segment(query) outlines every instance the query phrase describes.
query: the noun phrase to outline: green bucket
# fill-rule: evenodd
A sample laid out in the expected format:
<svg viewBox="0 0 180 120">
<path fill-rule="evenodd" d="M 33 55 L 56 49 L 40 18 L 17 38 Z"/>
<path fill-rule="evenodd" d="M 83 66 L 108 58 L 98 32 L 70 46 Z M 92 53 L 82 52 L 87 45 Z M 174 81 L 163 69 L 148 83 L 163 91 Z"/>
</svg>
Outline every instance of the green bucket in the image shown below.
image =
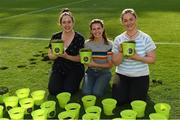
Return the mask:
<svg viewBox="0 0 180 120">
<path fill-rule="evenodd" d="M 98 115 L 94 113 L 87 113 L 82 116 L 82 120 L 100 120 L 99 115 Z"/>
<path fill-rule="evenodd" d="M 66 111 L 71 111 L 75 113 L 75 119 L 79 119 L 79 114 L 81 106 L 79 103 L 70 103 L 66 105 L 65 108 Z"/>
<path fill-rule="evenodd" d="M 59 54 L 63 54 L 64 52 L 64 41 L 62 40 L 53 40 L 51 41 L 52 49 L 53 54 L 58 55 Z"/>
<path fill-rule="evenodd" d="M 11 109 L 8 111 L 8 112 L 11 119 L 12 120 L 23 120 L 24 118 L 24 109 L 20 107 L 16 107 Z"/>
<path fill-rule="evenodd" d="M 121 110 L 120 114 L 122 118 L 123 119 L 127 119 L 136 120 L 137 112 L 133 110 L 127 109 L 122 111 Z"/>
<path fill-rule="evenodd" d="M 69 119 L 70 120 L 74 120 L 75 118 L 75 113 L 72 111 L 64 111 L 58 114 L 58 119 L 61 120 L 65 120 Z"/>
<path fill-rule="evenodd" d="M 106 115 L 113 115 L 113 111 L 116 107 L 117 101 L 115 99 L 111 98 L 105 98 L 107 99 L 103 99 L 102 101 L 104 113 Z"/>
<path fill-rule="evenodd" d="M 166 116 L 164 114 L 156 113 L 151 113 L 149 116 L 150 120 L 168 120 Z"/>
<path fill-rule="evenodd" d="M 7 96 L 9 97 L 5 97 L 4 100 L 4 101 L 6 108 L 7 111 L 10 110 L 10 109 L 18 106 L 18 97 L 16 96 Z"/>
<path fill-rule="evenodd" d="M 25 98 L 21 100 L 20 99 L 20 103 L 19 101 L 21 107 L 24 108 L 25 112 L 25 114 L 30 114 L 34 109 L 34 100 L 31 98 Z"/>
<path fill-rule="evenodd" d="M 1 104 L 0 107 L 0 118 L 4 117 L 3 116 L 3 110 L 4 108 Z"/>
<path fill-rule="evenodd" d="M 56 97 L 58 100 L 59 105 L 61 108 L 65 108 L 66 104 L 70 101 L 71 97 L 71 93 L 67 92 L 61 92 L 63 93 L 59 93 Z"/>
<path fill-rule="evenodd" d="M 5 97 L 9 96 L 9 89 L 7 87 L 1 86 L 0 87 L 0 104 L 3 104 L 4 103 L 3 100 Z"/>
<path fill-rule="evenodd" d="M 131 56 L 135 54 L 135 41 L 126 41 L 124 42 L 123 42 L 121 46 L 123 51 L 123 55 L 127 57 Z"/>
<path fill-rule="evenodd" d="M 171 107 L 169 104 L 165 103 L 158 103 L 154 105 L 154 110 L 155 108 L 156 113 L 160 113 L 165 115 L 168 120 L 169 116 L 169 115 Z"/>
<path fill-rule="evenodd" d="M 91 106 L 89 107 L 85 110 L 87 114 L 88 113 L 93 113 L 98 115 L 100 120 L 101 115 L 101 111 L 102 111 L 100 107 L 98 106 Z"/>
<path fill-rule="evenodd" d="M 36 110 L 31 113 L 33 120 L 47 120 L 47 115 L 46 110 L 42 109 L 37 109 L 39 110 Z"/>
<path fill-rule="evenodd" d="M 17 92 L 15 92 L 19 99 L 28 98 L 30 91 L 30 89 L 28 88 L 22 88 L 17 90 L 15 91 Z"/>
<path fill-rule="evenodd" d="M 80 60 L 82 64 L 87 64 L 91 62 L 92 58 L 92 50 L 87 48 L 83 48 L 81 49 L 80 50 Z"/>
<path fill-rule="evenodd" d="M 43 90 L 39 90 L 32 92 L 31 95 L 34 101 L 34 104 L 37 105 L 41 105 L 44 101 L 45 97 L 45 93 L 47 93 Z"/>
<path fill-rule="evenodd" d="M 87 96 L 83 96 L 82 99 L 83 104 L 85 111 L 88 107 L 93 106 L 94 106 L 96 102 L 96 96 L 92 95 L 85 95 Z"/>
<path fill-rule="evenodd" d="M 145 116 L 145 112 L 146 104 L 148 104 L 144 101 L 140 100 L 135 100 L 131 102 L 132 109 L 137 112 L 137 117 L 140 118 L 144 117 Z"/>
<path fill-rule="evenodd" d="M 47 118 L 54 118 L 56 114 L 56 102 L 54 101 L 47 101 L 43 103 L 42 103 L 40 107 L 41 109 L 45 109 L 47 113 Z"/>
<path fill-rule="evenodd" d="M 111 120 L 123 120 L 125 119 L 119 118 L 114 118 Z"/>
</svg>

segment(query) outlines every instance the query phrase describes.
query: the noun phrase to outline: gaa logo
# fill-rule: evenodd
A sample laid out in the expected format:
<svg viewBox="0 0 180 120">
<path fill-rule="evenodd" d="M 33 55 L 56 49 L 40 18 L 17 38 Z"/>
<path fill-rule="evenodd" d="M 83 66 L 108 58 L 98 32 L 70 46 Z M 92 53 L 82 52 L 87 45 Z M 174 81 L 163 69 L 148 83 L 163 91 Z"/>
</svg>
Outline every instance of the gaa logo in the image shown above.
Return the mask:
<svg viewBox="0 0 180 120">
<path fill-rule="evenodd" d="M 128 51 L 129 54 L 132 54 L 133 53 L 133 49 L 131 48 L 129 48 Z"/>
<path fill-rule="evenodd" d="M 54 49 L 56 53 L 59 53 L 60 51 L 60 49 L 58 48 L 56 48 Z"/>
<path fill-rule="evenodd" d="M 86 63 L 87 62 L 89 58 L 88 57 L 84 57 L 83 59 Z"/>
</svg>

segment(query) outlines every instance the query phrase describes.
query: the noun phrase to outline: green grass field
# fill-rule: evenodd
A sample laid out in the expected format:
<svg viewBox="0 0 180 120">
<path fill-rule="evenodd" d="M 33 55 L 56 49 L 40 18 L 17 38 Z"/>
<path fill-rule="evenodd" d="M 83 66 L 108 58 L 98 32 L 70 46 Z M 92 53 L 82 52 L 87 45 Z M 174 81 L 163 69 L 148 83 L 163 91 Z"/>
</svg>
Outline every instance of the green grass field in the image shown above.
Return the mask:
<svg viewBox="0 0 180 120">
<path fill-rule="evenodd" d="M 80 0 L 78 1 L 72 0 L 14 0 L 1 0 L 0 9 L 0 63 L 0 86 L 7 86 L 10 90 L 11 94 L 14 94 L 16 89 L 24 87 L 29 87 L 33 91 L 39 89 L 43 89 L 47 91 L 48 77 L 52 62 L 44 59 L 47 53 L 48 40 L 54 32 L 56 32 L 60 30 L 57 24 L 58 17 L 60 9 L 66 7 L 70 8 L 74 15 L 76 20 L 75 26 L 75 30 L 83 34 L 87 39 L 89 34 L 89 27 L 88 25 L 91 19 L 96 18 L 104 19 L 107 34 L 110 39 L 112 39 L 123 31 L 122 27 L 119 20 L 120 12 L 125 8 L 133 8 L 137 11 L 138 17 L 139 29 L 149 34 L 157 44 L 157 59 L 156 64 L 150 65 L 151 77 L 149 96 L 154 103 L 163 102 L 169 103 L 172 107 L 170 115 L 170 119 L 180 119 L 180 76 L 179 72 L 180 64 L 180 56 L 178 52 L 180 49 L 180 38 L 179 34 L 180 28 L 180 1 L 178 0 L 96 0 Z M 78 97 L 74 96 L 73 100 L 78 101 Z M 120 105 L 117 111 L 121 109 Z M 114 75 L 114 67 L 112 71 Z M 111 96 L 108 92 L 107 96 Z"/>
</svg>

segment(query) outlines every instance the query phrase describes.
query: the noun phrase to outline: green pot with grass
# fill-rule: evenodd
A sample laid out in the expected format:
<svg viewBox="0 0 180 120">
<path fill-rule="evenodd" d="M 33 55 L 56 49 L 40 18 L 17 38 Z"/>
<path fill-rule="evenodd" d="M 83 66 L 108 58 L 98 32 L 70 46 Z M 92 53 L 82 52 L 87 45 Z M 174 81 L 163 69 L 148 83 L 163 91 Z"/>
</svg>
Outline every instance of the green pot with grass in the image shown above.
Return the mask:
<svg viewBox="0 0 180 120">
<path fill-rule="evenodd" d="M 16 96 L 7 96 L 9 97 L 5 97 L 4 100 L 4 101 L 6 108 L 7 111 L 13 108 L 18 106 L 18 97 Z"/>
<path fill-rule="evenodd" d="M 92 50 L 87 48 L 83 48 L 81 49 L 80 50 L 80 60 L 82 64 L 87 64 L 91 62 L 92 58 Z"/>
<path fill-rule="evenodd" d="M 113 111 L 116 107 L 117 101 L 115 99 L 111 98 L 106 98 L 102 100 L 103 108 L 104 114 L 107 115 L 113 115 Z"/>
<path fill-rule="evenodd" d="M 9 96 L 9 89 L 8 88 L 4 86 L 0 86 L 0 104 L 3 104 L 4 103 L 3 99 L 8 96 Z"/>
<path fill-rule="evenodd" d="M 158 113 L 165 115 L 167 119 L 169 118 L 170 110 L 171 110 L 171 106 L 167 103 L 156 103 L 154 106 L 154 108 L 157 114 Z"/>
<path fill-rule="evenodd" d="M 131 106 L 133 110 L 137 112 L 137 117 L 140 118 L 144 117 L 145 116 L 145 112 L 146 104 L 148 104 L 144 101 L 140 100 L 135 100 L 131 102 Z"/>
<path fill-rule="evenodd" d="M 31 114 L 31 113 L 34 109 L 34 100 L 31 98 L 23 98 L 25 99 L 21 99 L 19 102 L 21 107 L 24 108 L 25 112 L 25 114 Z"/>
<path fill-rule="evenodd" d="M 8 111 L 8 112 L 11 119 L 12 120 L 23 120 L 24 118 L 24 109 L 21 107 L 16 107 L 11 109 Z"/>
<path fill-rule="evenodd" d="M 40 105 L 44 102 L 45 98 L 45 92 L 46 94 L 45 90 L 37 90 L 33 92 L 32 91 L 31 95 L 34 101 L 34 104 L 39 106 Z"/>
<path fill-rule="evenodd" d="M 42 103 L 40 107 L 41 109 L 45 109 L 47 113 L 47 118 L 54 118 L 56 114 L 56 102 L 54 101 L 47 101 L 43 103 Z"/>
<path fill-rule="evenodd" d="M 15 92 L 19 99 L 28 98 L 30 91 L 30 89 L 28 88 L 22 88 L 17 90 L 15 91 L 17 92 Z"/>
<path fill-rule="evenodd" d="M 75 113 L 75 119 L 79 119 L 79 114 L 81 106 L 79 103 L 70 103 L 66 105 L 65 108 L 66 111 L 71 111 Z"/>
<path fill-rule="evenodd" d="M 85 111 L 88 107 L 93 106 L 94 106 L 96 102 L 96 96 L 92 95 L 85 95 L 87 96 L 83 96 L 82 99 L 83 104 Z"/>
<path fill-rule="evenodd" d="M 121 110 L 120 114 L 123 120 L 124 119 L 127 120 L 125 119 L 129 120 L 127 119 L 136 120 L 137 112 L 133 110 L 127 109 L 122 111 Z"/>
<path fill-rule="evenodd" d="M 150 120 L 168 120 L 166 116 L 164 114 L 158 113 L 151 113 L 149 116 Z"/>
<path fill-rule="evenodd" d="M 58 40 L 53 40 L 51 41 L 52 49 L 53 54 L 58 55 L 59 54 L 63 54 L 64 52 L 64 41 L 62 40 L 60 40 L 56 39 Z"/>
<path fill-rule="evenodd" d="M 61 108 L 65 108 L 66 104 L 70 101 L 71 97 L 71 93 L 67 92 L 61 92 L 63 93 L 59 93 L 56 97 L 58 99 L 59 105 Z"/>
<path fill-rule="evenodd" d="M 121 45 L 123 52 L 123 56 L 128 57 L 129 57 L 135 54 L 135 41 L 126 41 L 121 44 Z"/>
</svg>

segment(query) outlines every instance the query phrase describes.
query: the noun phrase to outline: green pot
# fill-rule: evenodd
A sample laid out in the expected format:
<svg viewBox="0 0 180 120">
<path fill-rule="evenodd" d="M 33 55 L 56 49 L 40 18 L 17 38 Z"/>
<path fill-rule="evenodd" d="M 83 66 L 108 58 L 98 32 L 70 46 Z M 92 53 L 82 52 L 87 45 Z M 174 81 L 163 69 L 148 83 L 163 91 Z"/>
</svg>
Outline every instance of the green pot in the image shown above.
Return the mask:
<svg viewBox="0 0 180 120">
<path fill-rule="evenodd" d="M 45 93 L 47 93 L 43 90 L 39 90 L 32 92 L 31 95 L 34 101 L 34 104 L 37 105 L 41 105 L 44 101 L 45 97 Z"/>
<path fill-rule="evenodd" d="M 88 113 L 93 113 L 98 115 L 100 120 L 101 112 L 101 108 L 97 106 L 91 106 L 89 107 L 85 110 L 87 114 Z"/>
<path fill-rule="evenodd" d="M 33 120 L 47 120 L 47 115 L 46 110 L 42 109 L 37 109 L 39 110 L 36 110 L 31 113 Z"/>
<path fill-rule="evenodd" d="M 0 107 L 0 118 L 4 117 L 3 116 L 3 110 L 4 108 L 1 104 Z"/>
<path fill-rule="evenodd" d="M 3 104 L 3 99 L 8 96 L 9 96 L 9 89 L 7 87 L 1 86 L 0 89 L 0 104 Z"/>
<path fill-rule="evenodd" d="M 63 54 L 64 52 L 64 41 L 62 40 L 53 40 L 51 41 L 52 49 L 53 54 L 57 55 L 58 54 Z"/>
<path fill-rule="evenodd" d="M 15 91 L 17 92 L 15 92 L 19 99 L 28 98 L 30 91 L 30 89 L 28 88 L 22 88 L 17 90 Z"/>
<path fill-rule="evenodd" d="M 137 112 L 137 117 L 140 118 L 144 117 L 145 115 L 146 102 L 141 100 L 135 100 L 131 102 L 132 109 Z"/>
<path fill-rule="evenodd" d="M 82 99 L 83 104 L 85 111 L 88 107 L 93 106 L 94 106 L 96 102 L 96 96 L 92 95 L 85 95 L 87 96 L 83 96 Z"/>
<path fill-rule="evenodd" d="M 98 115 L 94 113 L 87 113 L 82 116 L 82 120 L 100 120 Z"/>
<path fill-rule="evenodd" d="M 168 120 L 169 116 L 169 115 L 171 107 L 169 104 L 165 103 L 158 103 L 154 105 L 154 108 L 157 114 L 158 113 L 165 115 Z"/>
<path fill-rule="evenodd" d="M 74 120 L 75 118 L 75 113 L 72 111 L 64 111 L 58 114 L 58 119 L 61 120 Z"/>
<path fill-rule="evenodd" d="M 121 110 L 120 114 L 123 120 L 124 119 L 127 120 L 125 119 L 129 120 L 127 119 L 136 120 L 137 112 L 133 110 L 127 109 L 122 111 Z"/>
<path fill-rule="evenodd" d="M 31 98 L 25 98 L 21 100 L 20 99 L 20 103 L 19 101 L 21 107 L 24 108 L 25 112 L 25 114 L 30 114 L 34 109 L 34 100 Z"/>
<path fill-rule="evenodd" d="M 113 111 L 116 107 L 117 101 L 115 99 L 111 98 L 105 98 L 107 99 L 103 99 L 102 101 L 104 113 L 106 115 L 113 115 Z"/>
<path fill-rule="evenodd" d="M 83 48 L 81 49 L 80 50 L 80 60 L 82 64 L 87 64 L 91 62 L 92 58 L 92 50 L 87 48 Z"/>
<path fill-rule="evenodd" d="M 151 113 L 149 116 L 150 120 L 168 120 L 166 116 L 164 114 L 156 113 Z"/>
<path fill-rule="evenodd" d="M 65 108 L 66 104 L 70 101 L 71 95 L 71 93 L 67 92 L 61 92 L 63 93 L 59 93 L 56 97 L 58 99 L 59 105 L 61 108 Z"/>
<path fill-rule="evenodd" d="M 66 105 L 65 108 L 66 111 L 71 111 L 75 113 L 75 119 L 79 119 L 79 114 L 81 106 L 79 103 L 70 103 Z"/>
<path fill-rule="evenodd" d="M 16 96 L 9 96 L 5 98 L 4 97 L 4 101 L 6 108 L 7 111 L 13 108 L 18 106 L 18 97 Z"/>
<path fill-rule="evenodd" d="M 12 120 L 23 120 L 24 118 L 24 109 L 20 107 L 14 107 L 16 108 L 12 108 L 12 109 L 8 111 L 9 115 Z"/>
<path fill-rule="evenodd" d="M 56 107 L 56 102 L 54 101 L 47 101 L 43 103 L 42 103 L 40 107 L 41 109 L 45 109 L 47 113 L 47 118 L 54 118 L 56 114 L 56 109 L 55 111 Z"/>
<path fill-rule="evenodd" d="M 121 46 L 123 51 L 123 55 L 126 57 L 129 57 L 135 54 L 135 42 L 133 41 L 126 41 L 122 43 Z"/>
</svg>

